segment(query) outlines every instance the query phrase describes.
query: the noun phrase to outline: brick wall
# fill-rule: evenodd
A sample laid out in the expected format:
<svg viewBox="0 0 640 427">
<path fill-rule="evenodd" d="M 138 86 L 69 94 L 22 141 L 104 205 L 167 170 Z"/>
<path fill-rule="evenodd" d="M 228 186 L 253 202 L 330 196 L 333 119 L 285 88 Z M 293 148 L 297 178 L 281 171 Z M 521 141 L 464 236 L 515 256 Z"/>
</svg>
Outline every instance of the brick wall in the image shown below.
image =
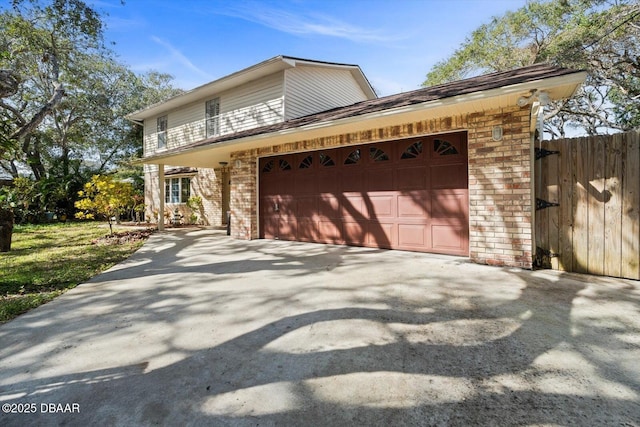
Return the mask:
<svg viewBox="0 0 640 427">
<path fill-rule="evenodd" d="M 498 110 L 452 117 L 446 117 L 306 140 L 258 149 L 232 153 L 231 160 L 231 186 L 232 236 L 241 239 L 254 239 L 258 237 L 257 198 L 257 158 L 279 153 L 295 152 L 389 140 L 414 136 L 461 130 L 468 130 L 469 171 L 470 259 L 479 263 L 532 268 L 532 228 L 530 130 L 530 108 L 512 107 Z M 493 126 L 503 126 L 503 140 L 492 141 Z"/>
<path fill-rule="evenodd" d="M 222 169 L 215 169 L 199 168 L 197 173 L 191 177 L 191 196 L 200 196 L 202 199 L 202 206 L 196 213 L 200 224 L 211 226 L 220 226 L 223 224 L 222 199 Z M 145 218 L 151 222 L 156 223 L 156 212 L 159 207 L 159 198 L 158 175 L 157 170 L 150 170 L 145 173 L 145 203 L 146 207 Z M 165 218 L 169 218 L 177 207 L 183 217 L 186 223 L 193 212 L 184 204 L 173 204 L 167 203 L 165 206 Z M 168 176 L 165 178 L 172 178 L 172 176 Z"/>
</svg>

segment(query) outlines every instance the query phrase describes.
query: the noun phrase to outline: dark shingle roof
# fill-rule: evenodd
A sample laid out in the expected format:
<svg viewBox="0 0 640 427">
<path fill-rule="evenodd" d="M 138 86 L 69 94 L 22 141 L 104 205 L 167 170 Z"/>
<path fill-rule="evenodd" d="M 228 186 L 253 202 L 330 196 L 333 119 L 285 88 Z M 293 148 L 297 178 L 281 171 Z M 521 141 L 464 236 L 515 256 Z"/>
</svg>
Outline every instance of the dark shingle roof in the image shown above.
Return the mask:
<svg viewBox="0 0 640 427">
<path fill-rule="evenodd" d="M 181 147 L 174 151 L 182 151 L 186 149 L 213 144 L 220 142 L 276 132 L 288 129 L 292 129 L 311 124 L 337 120 L 407 106 L 478 92 L 549 78 L 572 74 L 580 72 L 576 70 L 552 66 L 548 64 L 535 64 L 530 66 L 502 72 L 498 72 L 420 89 L 356 103 L 348 106 L 336 108 L 275 124 L 251 129 L 204 140 Z"/>
</svg>

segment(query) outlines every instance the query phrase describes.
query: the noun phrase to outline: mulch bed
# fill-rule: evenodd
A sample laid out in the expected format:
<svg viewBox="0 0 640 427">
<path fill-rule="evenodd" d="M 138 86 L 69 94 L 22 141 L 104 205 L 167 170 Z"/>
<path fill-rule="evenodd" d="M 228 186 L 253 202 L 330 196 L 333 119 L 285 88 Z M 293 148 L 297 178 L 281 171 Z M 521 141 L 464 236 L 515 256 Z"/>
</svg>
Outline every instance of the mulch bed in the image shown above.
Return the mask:
<svg viewBox="0 0 640 427">
<path fill-rule="evenodd" d="M 103 237 L 96 239 L 92 240 L 91 244 L 100 245 L 121 245 L 127 243 L 131 243 L 146 240 L 152 233 L 157 230 L 154 228 L 149 228 L 145 229 L 141 229 L 121 232 L 114 233 L 113 235 L 107 235 Z"/>
</svg>

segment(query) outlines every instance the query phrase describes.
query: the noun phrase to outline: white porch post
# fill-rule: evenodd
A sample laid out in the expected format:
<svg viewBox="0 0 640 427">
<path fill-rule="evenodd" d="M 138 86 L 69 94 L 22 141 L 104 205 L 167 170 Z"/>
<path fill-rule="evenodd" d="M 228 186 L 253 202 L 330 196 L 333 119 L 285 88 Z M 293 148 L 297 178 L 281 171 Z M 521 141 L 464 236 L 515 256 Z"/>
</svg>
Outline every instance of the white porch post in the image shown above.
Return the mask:
<svg viewBox="0 0 640 427">
<path fill-rule="evenodd" d="M 159 196 L 158 224 L 158 230 L 163 232 L 164 228 L 164 221 L 165 199 L 165 187 L 164 182 L 165 178 L 164 171 L 164 164 L 158 164 L 158 174 Z"/>
</svg>

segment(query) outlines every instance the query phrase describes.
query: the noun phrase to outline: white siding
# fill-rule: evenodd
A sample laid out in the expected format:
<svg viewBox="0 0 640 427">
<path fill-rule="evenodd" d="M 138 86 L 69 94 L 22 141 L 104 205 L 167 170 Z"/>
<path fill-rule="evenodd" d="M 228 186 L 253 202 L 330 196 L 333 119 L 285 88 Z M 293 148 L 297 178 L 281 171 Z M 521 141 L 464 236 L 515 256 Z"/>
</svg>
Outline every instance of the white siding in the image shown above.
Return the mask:
<svg viewBox="0 0 640 427">
<path fill-rule="evenodd" d="M 220 95 L 220 107 L 221 117 L 220 121 L 221 135 L 276 123 L 283 121 L 283 73 L 281 72 L 247 84 Z"/>
<path fill-rule="evenodd" d="M 211 96 L 167 113 L 168 120 L 167 149 L 170 150 L 205 138 L 205 102 L 215 97 L 220 98 L 220 123 L 221 135 L 240 131 L 256 127 L 277 123 L 283 121 L 283 73 L 278 73 L 247 84 L 235 89 Z M 144 127 L 144 155 L 148 156 L 157 152 L 157 117 L 145 120 Z"/>
<path fill-rule="evenodd" d="M 367 99 L 365 94 L 349 71 L 320 67 L 299 66 L 285 71 L 285 120 L 304 116 L 337 107 L 349 105 Z"/>
</svg>

